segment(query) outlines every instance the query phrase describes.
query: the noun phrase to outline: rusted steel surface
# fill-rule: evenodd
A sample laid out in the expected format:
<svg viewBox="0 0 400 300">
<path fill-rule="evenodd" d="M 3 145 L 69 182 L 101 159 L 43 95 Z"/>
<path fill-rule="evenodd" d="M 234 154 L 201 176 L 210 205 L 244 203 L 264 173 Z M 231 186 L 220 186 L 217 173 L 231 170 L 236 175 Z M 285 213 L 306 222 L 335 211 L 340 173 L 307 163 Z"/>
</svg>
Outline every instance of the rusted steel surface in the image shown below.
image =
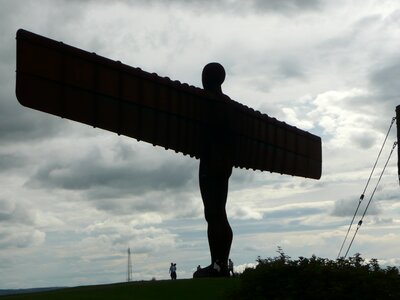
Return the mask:
<svg viewBox="0 0 400 300">
<path fill-rule="evenodd" d="M 202 134 L 209 132 L 221 135 L 232 148 L 235 167 L 247 168 L 318 179 L 321 175 L 322 158 L 321 153 L 321 139 L 317 136 L 277 120 L 230 99 L 227 95 L 216 96 L 204 90 L 141 70 L 35 34 L 21 29 L 17 33 L 17 68 L 16 93 L 18 100 L 22 105 L 38 110 L 141 140 L 194 157 L 199 158 L 202 150 L 201 146 Z"/>
</svg>

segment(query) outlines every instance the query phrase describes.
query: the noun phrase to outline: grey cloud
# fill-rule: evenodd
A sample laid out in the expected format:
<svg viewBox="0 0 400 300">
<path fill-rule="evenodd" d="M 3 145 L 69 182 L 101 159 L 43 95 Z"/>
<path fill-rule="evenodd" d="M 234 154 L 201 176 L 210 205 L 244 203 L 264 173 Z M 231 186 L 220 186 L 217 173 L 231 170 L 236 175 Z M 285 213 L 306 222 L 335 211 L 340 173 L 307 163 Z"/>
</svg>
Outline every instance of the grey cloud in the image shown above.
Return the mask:
<svg viewBox="0 0 400 300">
<path fill-rule="evenodd" d="M 0 13 L 0 40 L 1 44 L 0 55 L 0 144 L 17 141 L 22 141 L 45 138 L 56 135 L 61 129 L 62 124 L 54 117 L 25 108 L 18 103 L 15 93 L 16 47 L 15 35 L 18 28 L 26 26 L 30 30 L 37 31 L 42 34 L 48 36 L 52 36 L 51 31 L 58 30 L 58 39 L 62 36 L 68 36 L 69 32 L 70 24 L 75 24 L 76 19 L 79 19 L 85 9 L 79 1 L 80 7 L 75 6 L 61 1 L 56 2 L 52 1 L 43 1 L 39 4 L 35 1 L 27 1 L 22 2 L 12 1 L 2 1 Z M 32 23 L 34 28 L 29 28 Z M 57 27 L 57 23 L 63 25 Z M 71 34 L 77 35 L 76 32 Z"/>
<path fill-rule="evenodd" d="M 183 189 L 193 178 L 197 168 L 194 160 L 189 162 L 183 162 L 177 163 L 170 161 L 166 161 L 158 169 L 138 163 L 128 162 L 120 163 L 114 162 L 108 163 L 99 155 L 93 154 L 93 157 L 84 157 L 79 160 L 66 164 L 55 161 L 47 163 L 39 167 L 39 169 L 27 183 L 28 186 L 51 189 L 56 188 L 70 190 L 77 190 L 86 191 L 91 198 L 98 198 L 119 197 L 130 194 L 137 195 L 141 195 L 149 191 L 157 191 L 176 190 Z"/>
<path fill-rule="evenodd" d="M 229 72 L 232 76 L 237 77 L 245 78 L 245 85 L 262 92 L 269 92 L 273 86 L 274 87 L 279 84 L 286 83 L 287 80 L 303 80 L 307 79 L 306 65 L 306 61 L 302 55 L 288 57 L 288 54 L 284 53 L 267 53 L 269 49 L 263 49 L 260 51 L 255 52 L 250 49 L 245 55 L 248 64 L 242 64 L 237 68 L 233 67 Z M 235 65 L 237 62 L 232 61 L 232 65 Z"/>
<path fill-rule="evenodd" d="M 306 78 L 305 68 L 302 62 L 304 57 L 298 56 L 297 58 L 293 58 L 281 57 L 281 54 L 273 54 L 273 56 L 267 58 L 263 58 L 263 61 L 255 62 L 251 64 L 253 70 L 249 72 L 257 72 L 254 74 L 257 74 L 255 78 L 251 78 L 249 84 L 261 91 L 268 91 L 272 87 L 285 81 L 294 79 L 301 80 Z M 264 67 L 269 66 L 267 71 Z M 258 65 L 261 67 L 253 67 Z M 266 74 L 261 76 L 260 74 Z"/>
<path fill-rule="evenodd" d="M 344 49 L 350 47 L 356 43 L 360 41 L 359 39 L 361 35 L 367 34 L 371 28 L 382 20 L 382 16 L 377 14 L 371 14 L 373 15 L 366 16 L 354 21 L 352 25 L 348 29 L 346 32 L 341 32 L 341 36 L 332 37 L 327 40 L 323 41 L 320 45 L 321 48 L 325 48 L 330 50 L 335 49 Z"/>
<path fill-rule="evenodd" d="M 4 199 L 0 199 L 0 223 L 7 224 L 17 224 L 34 225 L 35 221 L 35 217 L 32 211 L 28 207 L 24 206 L 24 203 L 13 203 L 15 202 L 10 200 Z"/>
<path fill-rule="evenodd" d="M 164 218 L 199 218 L 202 214 L 202 205 L 201 200 L 196 198 L 193 194 L 180 191 L 168 192 L 158 191 L 139 196 L 132 194 L 123 199 L 107 198 L 93 198 L 92 204 L 98 209 L 116 215 L 129 215 L 133 218 L 138 215 L 145 213 L 155 212 Z"/>
<path fill-rule="evenodd" d="M 296 218 L 314 215 L 317 215 L 325 212 L 326 211 L 322 208 L 310 207 L 293 207 L 289 208 L 285 208 L 278 210 L 270 212 L 266 212 L 263 217 L 265 220 L 272 219 L 283 219 L 281 220 Z"/>
<path fill-rule="evenodd" d="M 253 183 L 253 179 L 256 173 L 252 170 L 240 169 L 234 169 L 230 178 L 229 183 L 230 186 L 229 189 L 231 191 L 239 190 L 245 187 L 249 187 L 249 185 Z"/>
<path fill-rule="evenodd" d="M 398 83 L 398 78 L 400 78 L 400 57 L 393 57 L 385 62 L 385 64 L 380 66 L 378 69 L 374 70 L 370 77 L 370 81 L 373 86 L 380 97 L 381 101 L 398 103 L 398 100 L 400 96 L 400 87 Z"/>
<path fill-rule="evenodd" d="M 290 177 L 274 173 L 272 175 L 270 172 L 248 169 L 250 170 L 244 169 L 234 168 L 231 176 L 229 182 L 229 191 L 231 192 L 245 189 L 254 188 L 258 188 L 264 186 L 268 186 L 273 189 L 278 190 L 282 188 L 290 188 L 294 188 L 289 182 L 291 181 Z M 300 187 L 305 188 L 309 186 L 302 186 Z"/>
<path fill-rule="evenodd" d="M 117 160 L 128 161 L 135 155 L 136 151 L 131 145 L 123 142 L 118 142 L 120 143 L 115 144 L 114 148 L 115 158 Z"/>
<path fill-rule="evenodd" d="M 23 248 L 25 248 L 43 243 L 45 237 L 45 233 L 37 230 L 29 226 L 15 226 L 13 227 L 4 227 L 0 228 L 0 249 Z"/>
<path fill-rule="evenodd" d="M 385 21 L 392 24 L 397 27 L 400 25 L 400 9 L 397 9 L 393 11 L 389 16 L 385 17 Z"/>
<path fill-rule="evenodd" d="M 356 210 L 358 203 L 358 199 L 355 199 L 349 200 L 339 200 L 335 202 L 331 215 L 339 217 L 352 217 Z M 370 204 L 366 213 L 366 216 L 371 215 L 378 215 L 382 212 L 377 202 L 372 200 Z M 366 195 L 359 208 L 356 216 L 362 216 L 365 210 L 367 204 L 370 198 Z"/>
<path fill-rule="evenodd" d="M 303 68 L 297 61 L 293 60 L 284 60 L 286 61 L 282 61 L 279 67 L 279 72 L 282 78 L 287 79 L 299 78 L 303 78 L 305 75 L 303 69 Z"/>
<path fill-rule="evenodd" d="M 383 201 L 398 201 L 400 198 L 399 191 L 399 187 L 396 181 L 397 181 L 397 168 L 394 168 L 393 172 L 387 172 L 390 170 L 386 169 L 386 171 L 383 175 L 382 180 L 380 184 L 377 189 L 374 199 L 377 201 L 382 201 L 382 205 L 383 205 Z M 392 160 L 393 162 L 393 158 L 392 156 Z"/>
<path fill-rule="evenodd" d="M 118 251 L 127 245 L 127 241 L 131 246 L 131 250 L 135 255 L 162 251 L 164 247 L 169 247 L 175 243 L 176 235 L 172 233 L 165 227 L 162 228 L 153 226 L 145 227 L 133 227 L 115 222 L 99 227 L 95 226 L 88 230 L 87 232 L 89 236 L 80 242 L 80 247 L 83 248 L 92 247 L 99 242 L 110 245 L 113 249 Z M 121 228 L 125 229 L 121 233 Z"/>
<path fill-rule="evenodd" d="M 372 219 L 372 223 L 374 224 L 385 225 L 393 225 L 395 223 L 395 219 L 394 218 L 390 218 L 386 217 L 387 218 L 381 217 L 375 217 Z"/>
<path fill-rule="evenodd" d="M 400 89 L 397 80 L 400 74 L 400 60 L 397 54 L 393 55 L 391 51 L 386 51 L 385 46 L 393 36 L 389 34 L 398 29 L 399 22 L 399 9 L 386 17 L 378 14 L 370 14 L 354 21 L 347 31 L 340 32 L 340 36 L 330 38 L 320 43 L 319 48 L 326 53 L 324 54 L 337 62 L 337 58 L 343 56 L 342 64 L 349 64 L 349 53 L 356 53 L 354 57 L 356 61 L 365 56 L 365 59 L 370 59 L 374 62 L 367 72 L 367 79 L 371 89 L 372 95 L 368 97 L 363 97 L 360 102 L 353 102 L 358 105 L 371 106 L 371 103 L 377 103 L 380 107 L 385 106 L 386 112 L 390 107 L 391 111 L 397 103 L 400 93 Z M 370 50 L 364 53 L 360 53 L 367 45 Z M 380 38 L 371 40 L 371 36 L 379 36 Z"/>
<path fill-rule="evenodd" d="M 369 81 L 372 93 L 370 97 L 370 102 L 376 102 L 374 114 L 379 117 L 375 125 L 381 132 L 385 133 L 388 129 L 391 119 L 391 118 L 395 116 L 395 109 L 398 104 L 399 106 L 400 92 L 400 87 L 398 83 L 398 78 L 400 78 L 400 56 L 396 55 L 397 56 L 389 56 L 384 59 L 381 65 L 370 71 Z"/>
<path fill-rule="evenodd" d="M 50 136 L 53 136 L 59 132 L 62 125 L 57 118 L 24 107 L 18 103 L 15 93 L 15 70 L 14 66 L 15 56 L 14 44 L 12 50 L 12 55 L 6 54 L 2 50 L 1 55 L 2 55 L 0 63 L 0 143 L 2 144 L 11 142 L 32 140 L 46 138 Z M 11 43 L 7 42 L 7 46 Z M 6 58 L 3 57 L 4 54 Z"/>
<path fill-rule="evenodd" d="M 382 21 L 382 16 L 379 14 L 372 14 L 365 16 L 355 22 L 354 25 L 353 30 L 356 32 L 363 31 L 367 30 L 381 21 Z"/>
<path fill-rule="evenodd" d="M 254 0 L 256 1 L 251 1 L 253 8 L 257 10 L 261 9 L 263 11 L 289 12 L 293 12 L 315 10 L 320 10 L 323 5 L 322 1 L 318 0 L 291 0 L 287 1 L 275 0 L 266 0 L 268 1 L 260 0 Z"/>
<path fill-rule="evenodd" d="M 358 133 L 352 134 L 351 138 L 352 142 L 362 149 L 368 149 L 375 145 L 376 139 L 377 141 L 376 136 L 369 132 L 366 132 L 362 133 Z"/>
<path fill-rule="evenodd" d="M 104 157 L 103 153 L 95 148 L 80 158 L 71 162 L 65 162 L 53 159 L 40 166 L 26 184 L 27 188 L 36 188 L 48 190 L 61 189 L 73 191 L 81 193 L 83 201 L 90 201 L 93 206 L 100 210 L 117 215 L 133 215 L 145 212 L 156 212 L 165 217 L 186 217 L 191 218 L 200 216 L 202 212 L 202 206 L 199 195 L 197 178 L 198 160 L 181 158 L 176 160 L 171 158 L 155 162 L 154 166 L 140 161 L 140 155 L 130 144 L 118 143 L 114 146 L 112 159 Z"/>
<path fill-rule="evenodd" d="M 265 13 L 277 13 L 285 15 L 294 14 L 305 11 L 318 11 L 322 9 L 324 5 L 322 0 L 287 0 L 283 1 L 277 0 L 249 0 L 245 1 L 235 0 L 208 0 L 204 1 L 198 0 L 173 0 L 168 2 L 160 0 L 143 0 L 135 2 L 135 5 L 144 5 L 148 6 L 161 5 L 178 5 L 183 8 L 188 8 L 195 9 L 200 12 L 219 12 L 241 14 L 250 12 Z M 125 1 L 128 5 L 133 2 Z"/>
<path fill-rule="evenodd" d="M 18 154 L 12 153 L 3 153 L 5 154 L 0 154 L 0 172 L 5 173 L 3 172 L 8 172 L 12 169 L 24 167 L 25 163 L 28 162 L 26 158 Z"/>
<path fill-rule="evenodd" d="M 44 114 L 20 107 L 16 107 L 16 97 L 7 97 L 8 100 L 0 102 L 0 137 L 1 143 L 20 141 L 37 140 L 48 138 L 54 136 L 60 132 L 62 125 L 56 118 L 44 115 Z M 15 103 L 9 103 L 12 101 Z"/>
</svg>

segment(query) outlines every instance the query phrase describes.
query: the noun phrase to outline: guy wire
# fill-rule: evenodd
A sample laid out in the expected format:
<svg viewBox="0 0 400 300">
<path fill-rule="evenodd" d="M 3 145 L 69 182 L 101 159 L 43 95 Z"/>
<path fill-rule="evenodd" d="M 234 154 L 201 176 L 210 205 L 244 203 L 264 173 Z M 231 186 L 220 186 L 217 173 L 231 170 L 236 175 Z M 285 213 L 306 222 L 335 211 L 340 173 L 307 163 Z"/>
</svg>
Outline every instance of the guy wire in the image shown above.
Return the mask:
<svg viewBox="0 0 400 300">
<path fill-rule="evenodd" d="M 390 125 L 385 138 L 382 145 L 374 164 L 374 165 L 368 179 L 363 191 L 359 199 L 359 201 L 356 209 L 349 226 L 345 237 L 343 241 L 337 257 L 338 258 L 339 258 L 342 251 L 344 245 L 347 239 L 355 218 L 359 209 L 360 205 L 364 198 L 366 190 L 370 182 L 372 176 L 376 167 L 377 163 L 379 159 L 385 144 L 394 122 L 396 119 L 396 117 L 393 117 L 391 121 Z"/>
</svg>

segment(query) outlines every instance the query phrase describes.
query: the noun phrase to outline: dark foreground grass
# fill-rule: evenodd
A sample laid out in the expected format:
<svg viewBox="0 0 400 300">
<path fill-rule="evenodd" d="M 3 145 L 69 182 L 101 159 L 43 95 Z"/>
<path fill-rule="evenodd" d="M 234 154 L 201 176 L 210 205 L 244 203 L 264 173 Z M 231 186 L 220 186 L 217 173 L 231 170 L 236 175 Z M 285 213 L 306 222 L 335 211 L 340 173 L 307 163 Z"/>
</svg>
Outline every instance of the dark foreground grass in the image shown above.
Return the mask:
<svg viewBox="0 0 400 300">
<path fill-rule="evenodd" d="M 265 259 L 257 258 L 257 267 L 246 269 L 240 276 L 233 278 L 196 279 L 137 282 L 106 285 L 79 287 L 39 293 L 4 297 L 0 297 L 0 300 L 7 299 L 55 299 L 59 300 L 68 299 L 176 299 L 197 299 L 206 300 L 219 299 L 242 300 L 259 300 L 286 299 L 290 300 L 307 299 L 324 299 L 328 300 L 347 299 L 386 300 L 391 299 L 396 300 L 400 299 L 400 270 L 396 267 L 380 267 L 377 259 L 372 259 L 367 262 L 358 253 L 351 257 L 332 260 L 324 258 L 319 258 L 314 255 L 310 258 L 300 257 L 296 260 L 292 259 L 278 247 L 279 256 Z"/>
<path fill-rule="evenodd" d="M 95 299 L 114 300 L 127 299 L 131 300 L 150 299 L 174 299 L 178 300 L 183 299 L 200 300 L 229 299 L 228 294 L 238 286 L 238 279 L 234 278 L 215 278 L 213 279 L 185 279 L 173 281 L 169 280 L 157 281 L 146 281 L 126 283 L 121 283 L 106 285 L 86 286 L 70 288 L 44 292 L 28 294 L 13 295 L 0 297 L 1 300 L 6 299 L 34 299 L 46 300 L 55 299 L 59 300 L 70 299 L 80 299 L 84 300 Z"/>
</svg>

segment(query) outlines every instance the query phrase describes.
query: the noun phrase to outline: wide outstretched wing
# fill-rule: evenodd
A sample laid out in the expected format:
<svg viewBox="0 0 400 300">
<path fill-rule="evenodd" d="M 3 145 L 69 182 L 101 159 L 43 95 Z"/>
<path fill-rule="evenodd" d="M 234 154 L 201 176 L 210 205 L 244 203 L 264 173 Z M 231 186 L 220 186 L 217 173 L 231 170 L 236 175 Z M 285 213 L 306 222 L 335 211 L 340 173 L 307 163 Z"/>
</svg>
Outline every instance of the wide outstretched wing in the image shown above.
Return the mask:
<svg viewBox="0 0 400 300">
<path fill-rule="evenodd" d="M 321 142 L 320 138 L 247 107 L 225 96 L 217 96 L 204 90 L 128 66 L 120 62 L 111 60 L 21 29 L 17 33 L 17 69 L 16 92 L 18 100 L 22 105 L 38 110 L 138 139 L 198 158 L 201 154 L 201 135 L 205 128 L 212 130 L 217 126 L 235 139 L 233 154 L 234 166 L 242 168 L 249 168 L 318 179 L 321 175 Z M 215 112 L 226 113 L 231 121 L 211 117 Z"/>
</svg>

